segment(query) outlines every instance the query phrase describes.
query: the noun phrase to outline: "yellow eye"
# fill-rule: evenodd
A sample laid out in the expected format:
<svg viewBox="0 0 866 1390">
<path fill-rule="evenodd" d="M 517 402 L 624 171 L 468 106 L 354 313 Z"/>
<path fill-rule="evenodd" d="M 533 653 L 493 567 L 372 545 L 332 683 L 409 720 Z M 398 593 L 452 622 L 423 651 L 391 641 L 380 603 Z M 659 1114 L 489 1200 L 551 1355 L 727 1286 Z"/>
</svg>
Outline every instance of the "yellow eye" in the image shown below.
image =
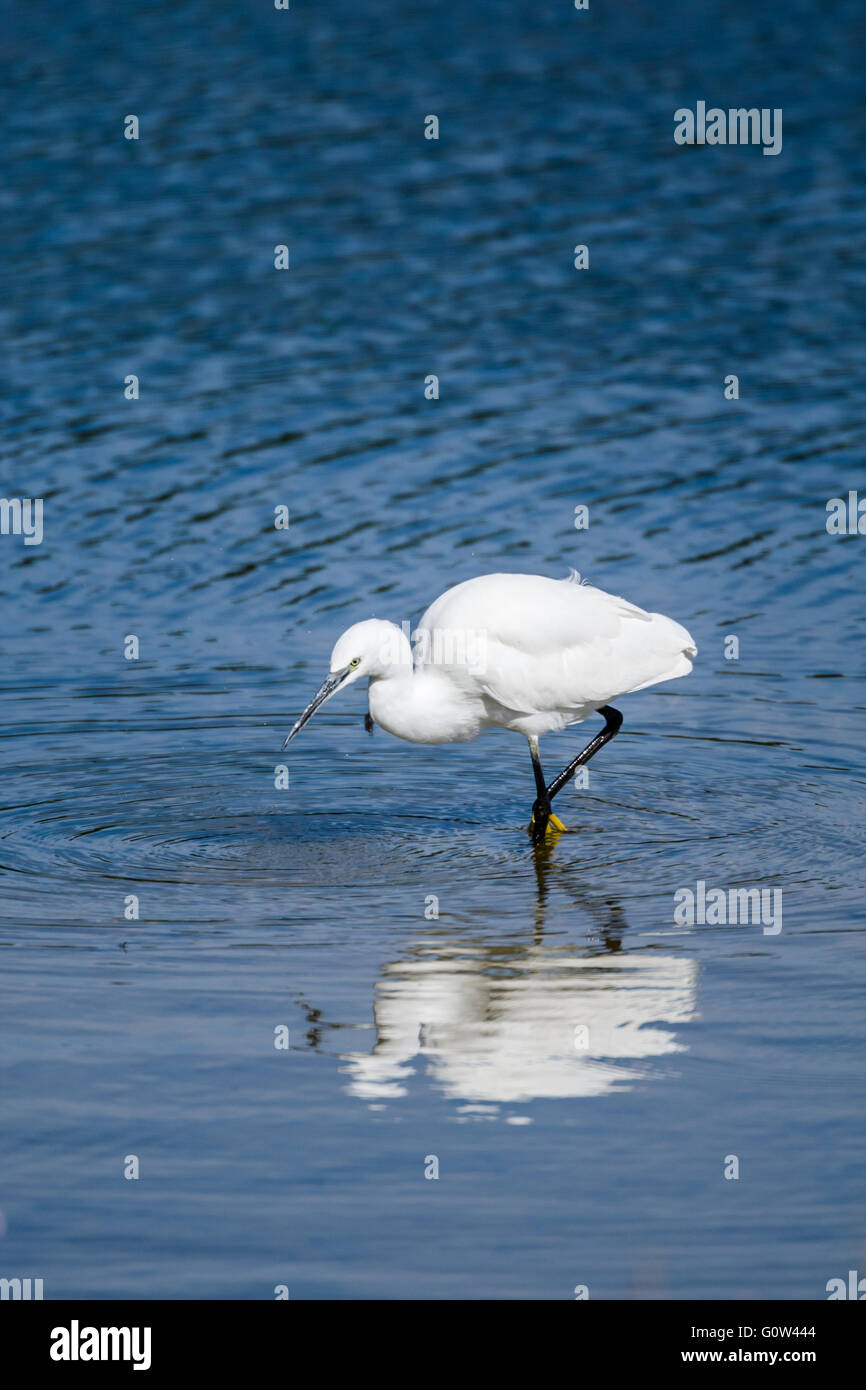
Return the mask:
<svg viewBox="0 0 866 1390">
<path fill-rule="evenodd" d="M 350 669 L 354 669 L 358 667 L 361 663 L 361 657 L 356 657 L 349 662 Z"/>
</svg>

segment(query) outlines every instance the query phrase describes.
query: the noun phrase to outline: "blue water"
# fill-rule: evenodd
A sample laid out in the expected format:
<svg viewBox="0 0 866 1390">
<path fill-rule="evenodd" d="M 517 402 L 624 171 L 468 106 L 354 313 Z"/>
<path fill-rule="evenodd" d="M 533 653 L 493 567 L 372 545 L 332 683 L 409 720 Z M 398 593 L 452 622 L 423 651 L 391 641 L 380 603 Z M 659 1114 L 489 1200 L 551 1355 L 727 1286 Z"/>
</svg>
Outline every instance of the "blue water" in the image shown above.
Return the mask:
<svg viewBox="0 0 866 1390">
<path fill-rule="evenodd" d="M 3 54 L 2 494 L 45 499 L 43 544 L 2 535 L 3 774 L 0 843 L 3 1080 L 0 1107 L 0 1275 L 43 1277 L 46 1297 L 274 1298 L 503 1298 L 712 1298 L 824 1298 L 827 1280 L 866 1270 L 864 1135 L 864 537 L 828 535 L 826 501 L 865 486 L 863 425 L 866 147 L 861 6 L 694 4 L 417 6 L 142 3 L 124 10 L 97 1 L 6 15 Z M 503 733 L 437 750 L 364 733 L 361 688 L 332 701 L 291 748 L 289 790 L 274 789 L 283 735 L 324 676 L 332 643 L 349 623 L 371 615 L 411 622 L 450 583 L 496 569 L 565 575 L 569 569 L 687 625 L 701 650 L 691 677 L 623 700 L 624 731 L 557 804 L 570 832 L 535 855 L 524 832 L 534 789 L 524 741 Z M 697 102 L 783 109 L 783 151 L 674 145 L 673 111 Z M 697 884 L 782 891 L 783 926 L 675 924 L 673 895 Z M 551 775 L 583 744 L 583 727 L 543 741 Z M 274 270 L 274 245 L 289 245 L 291 270 Z M 590 270 L 573 269 L 574 245 L 590 246 Z M 427 114 L 440 116 L 439 142 L 423 139 Z M 128 113 L 140 116 L 140 140 L 122 138 Z"/>
</svg>

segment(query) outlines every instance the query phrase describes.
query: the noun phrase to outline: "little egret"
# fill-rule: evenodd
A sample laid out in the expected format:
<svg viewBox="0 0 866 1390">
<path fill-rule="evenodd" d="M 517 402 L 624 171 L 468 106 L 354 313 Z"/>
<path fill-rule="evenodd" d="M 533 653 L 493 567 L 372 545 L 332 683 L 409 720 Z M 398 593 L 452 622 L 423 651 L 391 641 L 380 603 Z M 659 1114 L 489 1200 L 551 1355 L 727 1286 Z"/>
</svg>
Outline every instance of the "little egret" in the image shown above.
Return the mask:
<svg viewBox="0 0 866 1390">
<path fill-rule="evenodd" d="M 619 731 L 623 716 L 609 703 L 620 696 L 690 673 L 697 649 L 691 635 L 676 621 L 585 584 L 574 572 L 567 580 L 554 580 L 536 575 L 490 574 L 465 581 L 446 591 L 428 608 L 414 636 L 415 653 L 405 630 L 378 618 L 360 622 L 345 630 L 332 651 L 329 675 L 285 739 L 284 748 L 336 691 L 362 678 L 369 678 L 369 714 L 384 730 L 402 739 L 422 745 L 471 741 L 489 727 L 520 731 L 529 743 L 537 793 L 528 830 L 537 844 L 549 829 L 565 829 L 552 810 L 552 800 L 582 766 Z M 539 757 L 539 736 L 580 722 L 596 711 L 605 718 L 604 729 L 547 785 Z"/>
</svg>

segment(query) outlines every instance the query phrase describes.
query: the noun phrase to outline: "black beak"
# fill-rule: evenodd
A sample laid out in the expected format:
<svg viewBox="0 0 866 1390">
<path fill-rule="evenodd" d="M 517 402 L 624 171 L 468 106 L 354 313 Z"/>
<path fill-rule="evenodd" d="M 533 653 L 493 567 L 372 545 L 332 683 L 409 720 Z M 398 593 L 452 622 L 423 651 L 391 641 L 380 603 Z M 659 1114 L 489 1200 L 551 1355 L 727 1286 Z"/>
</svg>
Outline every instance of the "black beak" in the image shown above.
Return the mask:
<svg viewBox="0 0 866 1390">
<path fill-rule="evenodd" d="M 284 741 L 283 750 L 287 747 L 289 743 L 316 712 L 331 696 L 339 687 L 349 672 L 348 666 L 341 671 L 329 675 L 317 693 L 298 719 Z"/>
</svg>

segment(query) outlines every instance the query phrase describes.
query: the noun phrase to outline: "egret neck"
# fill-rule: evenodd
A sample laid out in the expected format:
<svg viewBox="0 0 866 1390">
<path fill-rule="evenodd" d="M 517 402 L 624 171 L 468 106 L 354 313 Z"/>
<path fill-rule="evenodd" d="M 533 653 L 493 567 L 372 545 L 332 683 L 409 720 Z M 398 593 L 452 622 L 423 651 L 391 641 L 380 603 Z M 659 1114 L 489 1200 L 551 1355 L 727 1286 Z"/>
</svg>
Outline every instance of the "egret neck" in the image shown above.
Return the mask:
<svg viewBox="0 0 866 1390">
<path fill-rule="evenodd" d="M 378 660 L 370 671 L 369 686 L 369 708 L 374 721 L 387 732 L 406 741 L 424 744 L 471 741 L 480 733 L 486 713 L 483 700 L 456 681 L 453 668 L 446 674 L 434 664 L 415 668 L 410 643 L 404 632 L 394 624 L 383 622 L 384 636 Z"/>
</svg>

